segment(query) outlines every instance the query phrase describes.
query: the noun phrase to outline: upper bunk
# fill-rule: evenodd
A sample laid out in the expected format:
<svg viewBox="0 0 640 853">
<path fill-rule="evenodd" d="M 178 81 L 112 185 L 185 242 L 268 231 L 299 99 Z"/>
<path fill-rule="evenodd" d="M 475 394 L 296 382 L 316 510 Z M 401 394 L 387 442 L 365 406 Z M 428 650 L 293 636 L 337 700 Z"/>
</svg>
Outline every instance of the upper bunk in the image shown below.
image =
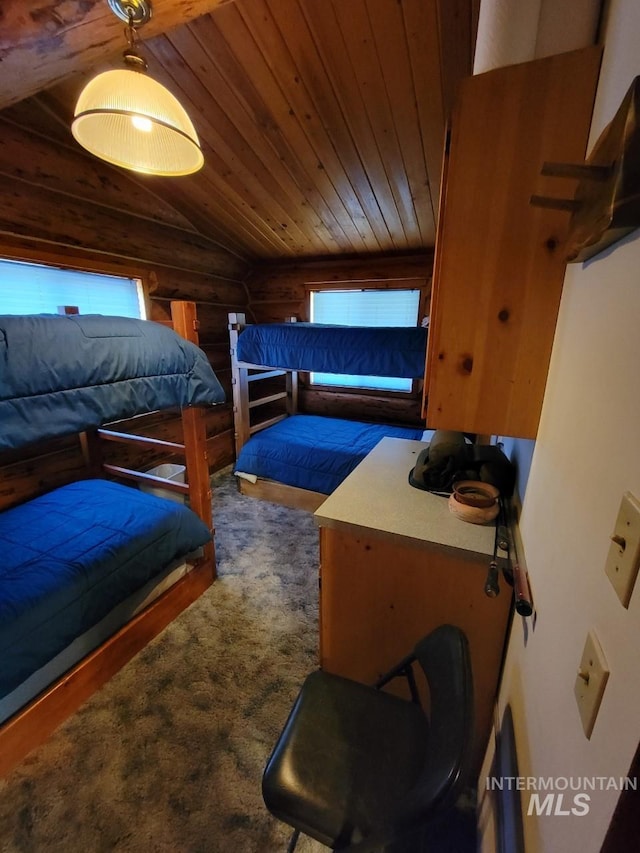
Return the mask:
<svg viewBox="0 0 640 853">
<path fill-rule="evenodd" d="M 110 422 L 158 410 L 224 402 L 224 392 L 203 351 L 172 329 L 158 323 L 130 318 L 95 315 L 64 315 L 45 314 L 25 316 L 0 315 L 0 450 L 19 448 L 34 442 L 96 428 Z"/>
<path fill-rule="evenodd" d="M 236 348 L 236 359 L 241 366 L 266 366 L 283 369 L 366 376 L 418 378 L 423 376 L 426 356 L 427 329 L 420 327 L 371 327 L 319 324 L 303 322 L 245 325 L 239 320 Z"/>
</svg>

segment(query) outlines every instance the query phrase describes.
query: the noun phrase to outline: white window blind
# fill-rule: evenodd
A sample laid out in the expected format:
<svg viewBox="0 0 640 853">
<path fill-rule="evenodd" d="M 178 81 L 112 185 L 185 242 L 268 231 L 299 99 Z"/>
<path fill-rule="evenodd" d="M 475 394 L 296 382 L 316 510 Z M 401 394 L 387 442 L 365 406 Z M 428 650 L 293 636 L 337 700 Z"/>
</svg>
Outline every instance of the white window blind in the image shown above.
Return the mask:
<svg viewBox="0 0 640 853">
<path fill-rule="evenodd" d="M 368 291 L 364 290 L 328 291 L 311 292 L 311 322 L 344 325 L 367 326 L 415 326 L 417 321 L 419 298 L 420 294 L 419 290 L 382 290 Z"/>
<path fill-rule="evenodd" d="M 310 317 L 312 322 L 338 325 L 371 326 L 417 326 L 420 291 L 416 289 L 406 290 L 327 290 L 311 292 Z M 373 390 L 410 391 L 412 386 L 412 379 L 369 376 L 342 375 L 314 372 L 309 375 L 312 384 L 369 389 Z"/>
<path fill-rule="evenodd" d="M 0 314 L 23 314 L 58 313 L 58 306 L 77 306 L 81 314 L 99 314 L 146 319 L 141 283 L 138 279 L 65 269 L 38 264 L 0 260 Z"/>
</svg>

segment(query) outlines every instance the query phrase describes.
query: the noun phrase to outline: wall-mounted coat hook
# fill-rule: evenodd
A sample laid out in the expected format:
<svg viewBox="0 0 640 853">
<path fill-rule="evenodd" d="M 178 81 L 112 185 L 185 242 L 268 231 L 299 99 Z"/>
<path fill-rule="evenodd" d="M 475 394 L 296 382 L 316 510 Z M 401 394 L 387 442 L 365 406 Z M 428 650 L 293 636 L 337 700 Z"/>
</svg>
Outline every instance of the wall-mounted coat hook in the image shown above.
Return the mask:
<svg viewBox="0 0 640 853">
<path fill-rule="evenodd" d="M 592 257 L 640 226 L 640 127 L 637 122 L 640 117 L 640 77 L 636 77 L 612 121 L 602 133 L 585 163 L 543 163 L 541 175 L 580 181 L 573 198 L 557 198 L 544 195 L 533 195 L 529 201 L 533 205 L 572 213 L 567 244 L 567 261 L 582 262 Z"/>
</svg>

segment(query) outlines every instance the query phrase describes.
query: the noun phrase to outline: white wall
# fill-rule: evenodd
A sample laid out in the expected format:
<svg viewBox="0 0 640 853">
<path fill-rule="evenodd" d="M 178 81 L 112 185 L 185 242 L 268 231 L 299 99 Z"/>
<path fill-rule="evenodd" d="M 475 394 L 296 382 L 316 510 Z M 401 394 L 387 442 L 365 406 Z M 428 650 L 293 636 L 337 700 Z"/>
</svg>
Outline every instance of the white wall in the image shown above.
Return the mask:
<svg viewBox="0 0 640 853">
<path fill-rule="evenodd" d="M 514 713 L 520 775 L 539 777 L 625 777 L 640 739 L 640 580 L 627 611 L 622 607 L 603 571 L 610 537 L 622 494 L 628 489 L 640 498 L 640 230 L 586 264 L 568 266 L 541 420 L 523 507 L 521 528 L 537 614 L 535 629 L 518 617 L 512 630 L 498 710 L 510 703 Z M 591 133 L 591 144 L 615 113 L 633 78 L 640 73 L 640 3 L 636 0 L 611 0 L 605 35 L 605 50 Z M 591 853 L 599 850 L 619 795 L 616 791 L 592 792 L 588 815 L 525 817 L 525 837 L 527 853 Z M 584 642 L 590 628 L 597 634 L 610 667 L 610 678 L 590 741 L 583 733 L 572 689 Z M 522 793 L 525 812 L 529 793 Z"/>
<path fill-rule="evenodd" d="M 474 68 L 476 74 L 496 68 L 575 49 L 592 44 L 599 17 L 601 0 L 481 0 Z"/>
</svg>

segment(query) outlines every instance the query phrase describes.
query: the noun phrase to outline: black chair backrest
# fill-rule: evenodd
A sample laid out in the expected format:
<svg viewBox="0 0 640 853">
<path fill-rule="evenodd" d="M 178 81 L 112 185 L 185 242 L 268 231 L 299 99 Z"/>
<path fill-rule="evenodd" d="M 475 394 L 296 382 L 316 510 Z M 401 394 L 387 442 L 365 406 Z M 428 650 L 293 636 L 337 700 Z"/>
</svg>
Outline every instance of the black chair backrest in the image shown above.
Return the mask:
<svg viewBox="0 0 640 853">
<path fill-rule="evenodd" d="M 459 628 L 449 625 L 442 625 L 420 641 L 414 649 L 414 654 L 428 681 L 430 699 L 428 744 L 422 773 L 401 807 L 387 823 L 376 828 L 363 840 L 344 848 L 344 853 L 371 853 L 385 843 L 396 840 L 409 828 L 416 827 L 436 813 L 443 811 L 455 803 L 465 784 L 472 756 L 474 725 L 473 682 L 469 646 L 466 636 Z"/>
<path fill-rule="evenodd" d="M 415 655 L 428 680 L 430 699 L 430 723 L 428 753 L 425 763 L 425 768 L 411 799 L 417 803 L 421 802 L 439 810 L 453 804 L 459 795 L 464 784 L 472 755 L 474 726 L 473 682 L 468 641 L 464 633 L 458 628 L 451 625 L 442 625 L 418 643 L 415 648 Z"/>
</svg>

